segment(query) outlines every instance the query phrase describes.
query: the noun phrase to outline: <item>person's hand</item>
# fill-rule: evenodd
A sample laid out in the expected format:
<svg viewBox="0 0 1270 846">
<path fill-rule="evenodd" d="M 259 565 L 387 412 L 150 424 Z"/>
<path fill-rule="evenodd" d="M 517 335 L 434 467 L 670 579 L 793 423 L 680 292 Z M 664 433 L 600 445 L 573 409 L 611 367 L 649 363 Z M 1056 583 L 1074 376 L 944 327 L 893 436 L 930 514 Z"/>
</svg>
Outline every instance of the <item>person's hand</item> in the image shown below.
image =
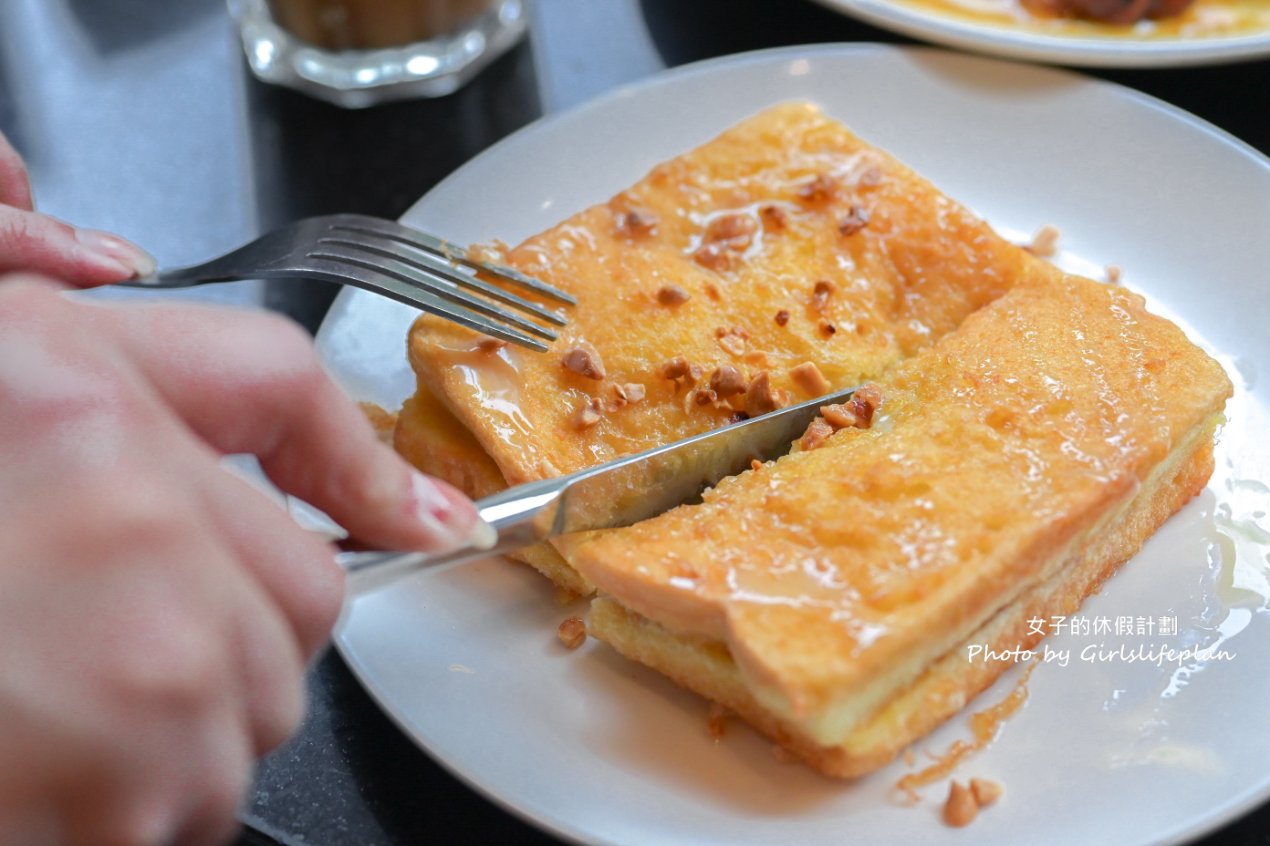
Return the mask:
<svg viewBox="0 0 1270 846">
<path fill-rule="evenodd" d="M 117 236 L 96 230 L 76 228 L 34 210 L 32 192 L 25 165 L 4 136 L 0 133 L 0 272 L 23 270 L 44 273 L 78 287 L 88 287 L 149 275 L 155 270 L 155 260 L 139 247 Z"/>
<path fill-rule="evenodd" d="M 276 484 L 326 511 L 364 543 L 391 548 L 443 549 L 490 530 L 454 489 L 415 473 L 378 440 L 358 411 L 324 375 L 302 330 L 275 315 L 187 306 L 97 305 L 74 302 L 50 282 L 27 276 L 0 279 L 0 732 L 0 843 L 107 844 L 215 843 L 228 836 L 255 756 L 283 740 L 302 713 L 302 674 L 307 657 L 323 642 L 341 604 L 342 580 L 329 545 L 299 529 L 281 508 L 220 465 L 220 453 L 254 452 Z"/>
</svg>

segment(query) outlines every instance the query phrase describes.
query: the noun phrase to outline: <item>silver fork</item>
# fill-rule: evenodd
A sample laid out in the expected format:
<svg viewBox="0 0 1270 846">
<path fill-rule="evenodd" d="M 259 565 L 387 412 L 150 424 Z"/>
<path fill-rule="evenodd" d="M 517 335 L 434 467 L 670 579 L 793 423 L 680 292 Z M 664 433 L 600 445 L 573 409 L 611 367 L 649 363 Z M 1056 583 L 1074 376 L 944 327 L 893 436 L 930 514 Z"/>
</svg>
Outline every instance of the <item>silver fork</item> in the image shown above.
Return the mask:
<svg viewBox="0 0 1270 846">
<path fill-rule="evenodd" d="M 478 277 L 502 280 L 567 306 L 577 303 L 571 295 L 510 267 L 472 259 L 465 248 L 393 221 L 363 215 L 341 214 L 304 219 L 277 230 L 223 256 L 195 266 L 161 271 L 152 276 L 119 284 L 124 287 L 151 289 L 181 288 L 243 279 L 310 278 L 357 286 L 445 318 L 493 337 L 542 352 L 548 348 L 540 339 L 555 340 L 556 334 L 549 328 L 509 309 L 514 309 L 551 325 L 564 326 L 567 320 L 556 311 L 526 299 Z"/>
</svg>

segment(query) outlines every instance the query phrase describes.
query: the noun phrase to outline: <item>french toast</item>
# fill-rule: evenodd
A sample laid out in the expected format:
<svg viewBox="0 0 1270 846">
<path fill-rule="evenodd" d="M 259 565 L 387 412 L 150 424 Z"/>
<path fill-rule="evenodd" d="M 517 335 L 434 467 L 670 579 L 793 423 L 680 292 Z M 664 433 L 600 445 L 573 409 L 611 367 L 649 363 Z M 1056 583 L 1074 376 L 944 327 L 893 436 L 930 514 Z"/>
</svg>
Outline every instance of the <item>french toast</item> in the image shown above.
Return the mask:
<svg viewBox="0 0 1270 846">
<path fill-rule="evenodd" d="M 985 644 L 999 652 L 1036 643 L 1027 620 L 1069 614 L 1171 514 L 1202 489 L 1211 473 L 1213 436 L 1232 386 L 1219 365 L 1191 343 L 1175 325 L 1147 312 L 1140 297 L 1121 289 L 1058 273 L 1025 279 L 931 347 L 898 364 L 876 381 L 884 401 L 870 428 L 841 428 L 815 449 L 800 451 L 722 482 L 698 505 L 684 506 L 635 526 L 574 540 L 566 558 L 605 595 L 592 607 L 591 632 L 619 651 L 722 703 L 830 776 L 857 776 L 879 766 L 959 709 L 1010 665 L 1006 662 L 968 662 L 966 645 Z"/>
<path fill-rule="evenodd" d="M 636 185 L 505 252 L 503 261 L 577 296 L 566 326 L 547 354 L 527 353 L 486 340 L 452 323 L 425 314 L 412 326 L 408 347 L 419 390 L 399 418 L 396 445 L 411 462 L 479 497 L 495 487 L 553 476 L 676 440 L 781 405 L 859 383 L 934 342 L 1020 279 L 1049 272 L 1042 262 L 995 234 L 988 225 L 887 154 L 869 145 L 808 104 L 784 104 L 752 117 L 698 148 L 658 166 Z M 545 544 L 521 554 L 569 590 L 586 594 L 590 587 Z"/>
</svg>

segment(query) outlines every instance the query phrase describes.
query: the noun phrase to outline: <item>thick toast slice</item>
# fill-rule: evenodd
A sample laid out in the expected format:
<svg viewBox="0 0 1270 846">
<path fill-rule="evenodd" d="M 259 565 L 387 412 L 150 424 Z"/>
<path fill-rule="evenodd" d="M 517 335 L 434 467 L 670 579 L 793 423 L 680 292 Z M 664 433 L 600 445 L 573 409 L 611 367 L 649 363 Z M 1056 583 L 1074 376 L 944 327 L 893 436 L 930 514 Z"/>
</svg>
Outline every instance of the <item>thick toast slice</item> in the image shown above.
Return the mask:
<svg viewBox="0 0 1270 846">
<path fill-rule="evenodd" d="M 1005 663 L 970 664 L 962 647 L 970 643 L 1027 646 L 1026 619 L 1068 613 L 1172 513 L 1203 487 L 1212 469 L 1212 435 L 1231 387 L 1222 369 L 1168 321 L 1149 314 L 1136 294 L 1079 278 L 1054 275 L 1024 280 L 935 345 L 896 366 L 877 381 L 886 401 L 870 429 L 843 428 L 814 450 L 799 452 L 721 483 L 699 506 L 685 506 L 633 527 L 574 542 L 568 561 L 610 598 L 597 602 L 592 630 L 619 650 L 722 702 L 830 775 L 856 775 L 880 765 L 957 709 L 1004 670 Z"/>
<path fill-rule="evenodd" d="M 576 295 L 563 336 L 543 355 L 491 344 L 457 325 L 425 315 L 412 328 L 408 348 L 420 390 L 399 418 L 396 445 L 416 464 L 479 496 L 495 486 L 552 476 L 679 439 L 758 412 L 864 381 L 939 339 L 1020 279 L 1053 272 L 904 166 L 806 104 L 786 104 L 763 112 L 689 153 L 660 165 L 633 187 L 508 251 L 505 261 Z M 587 587 L 554 552 L 541 546 L 531 553 L 557 582 L 582 593 Z"/>
</svg>

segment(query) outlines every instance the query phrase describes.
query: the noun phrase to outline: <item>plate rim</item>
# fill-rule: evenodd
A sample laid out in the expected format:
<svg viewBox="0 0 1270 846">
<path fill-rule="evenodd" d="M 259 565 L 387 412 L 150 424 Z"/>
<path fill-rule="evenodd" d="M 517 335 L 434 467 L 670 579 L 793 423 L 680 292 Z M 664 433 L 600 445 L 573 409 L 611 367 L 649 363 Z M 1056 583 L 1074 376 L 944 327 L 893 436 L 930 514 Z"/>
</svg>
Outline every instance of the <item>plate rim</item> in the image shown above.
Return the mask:
<svg viewBox="0 0 1270 846">
<path fill-rule="evenodd" d="M 869 53 L 932 54 L 946 61 L 983 65 L 1003 65 L 1019 71 L 1104 89 L 1170 116 L 1191 128 L 1196 129 L 1256 166 L 1270 172 L 1270 156 L 1226 130 L 1178 106 L 1131 87 L 1064 68 L 1035 65 L 1020 68 L 998 57 L 965 54 L 933 45 L 901 45 L 871 42 L 835 42 L 807 45 L 789 45 L 714 57 L 672 67 L 623 85 L 564 110 L 542 116 L 481 151 L 438 182 L 404 212 L 401 219 L 406 222 L 431 197 L 487 158 L 505 155 L 507 150 L 538 134 L 557 131 L 573 120 L 585 119 L 587 113 L 643 91 L 677 84 L 679 80 L 712 73 L 719 69 L 766 63 L 778 64 L 783 59 L 827 57 Z M 520 803 L 479 782 L 476 776 L 463 771 L 461 762 L 450 760 L 417 739 L 404 713 L 367 680 L 371 673 L 352 643 L 346 642 L 349 610 L 347 606 L 335 628 L 331 641 L 361 686 L 393 724 L 432 761 L 477 794 L 513 816 L 549 834 L 582 846 L 615 846 L 621 842 L 580 829 L 567 817 L 557 816 Z M 1251 787 L 1204 818 L 1154 842 L 1163 846 L 1188 842 L 1241 818 L 1270 799 L 1270 778 L 1264 784 Z M 334 308 L 316 333 L 319 347 L 339 321 Z M 351 288 L 341 291 L 337 302 L 360 294 Z"/>
<path fill-rule="evenodd" d="M 1035 62 L 1054 63 L 1093 68 L 1125 68 L 1180 67 L 1236 63 L 1270 56 L 1270 29 L 1262 33 L 1194 39 L 1173 38 L 1154 40 L 1097 39 L 1078 36 L 1058 36 L 965 21 L 912 7 L 892 5 L 884 0 L 813 0 L 820 6 L 887 30 L 911 37 L 986 54 Z"/>
</svg>

